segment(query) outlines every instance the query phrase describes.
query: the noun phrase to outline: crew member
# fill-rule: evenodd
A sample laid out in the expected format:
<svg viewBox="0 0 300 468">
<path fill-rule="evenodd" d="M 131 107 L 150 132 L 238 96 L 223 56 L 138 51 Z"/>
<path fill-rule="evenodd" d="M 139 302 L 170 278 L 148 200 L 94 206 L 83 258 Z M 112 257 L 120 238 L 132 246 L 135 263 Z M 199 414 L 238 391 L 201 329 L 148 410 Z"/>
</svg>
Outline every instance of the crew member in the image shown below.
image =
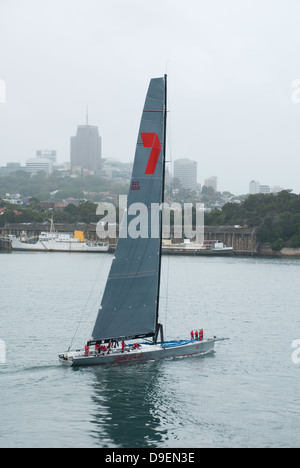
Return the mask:
<svg viewBox="0 0 300 468">
<path fill-rule="evenodd" d="M 139 349 L 140 347 L 141 346 L 137 343 L 134 343 L 132 349 L 133 347 L 133 350 Z"/>
</svg>

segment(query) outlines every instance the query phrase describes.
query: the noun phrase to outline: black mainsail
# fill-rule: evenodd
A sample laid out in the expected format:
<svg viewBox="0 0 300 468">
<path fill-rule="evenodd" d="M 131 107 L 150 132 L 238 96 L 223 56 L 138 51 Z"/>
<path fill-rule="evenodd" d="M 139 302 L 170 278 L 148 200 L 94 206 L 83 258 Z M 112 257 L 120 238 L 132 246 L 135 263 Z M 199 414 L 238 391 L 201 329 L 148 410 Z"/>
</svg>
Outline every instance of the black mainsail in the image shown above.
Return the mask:
<svg viewBox="0 0 300 468">
<path fill-rule="evenodd" d="M 158 318 L 161 265 L 162 223 L 162 205 L 164 198 L 164 187 L 166 135 L 166 92 L 167 76 L 162 78 L 152 79 L 149 86 L 141 121 L 138 137 L 132 176 L 127 203 L 127 211 L 124 216 L 118 243 L 106 286 L 90 344 L 103 341 L 149 337 L 156 337 L 159 329 Z"/>
</svg>

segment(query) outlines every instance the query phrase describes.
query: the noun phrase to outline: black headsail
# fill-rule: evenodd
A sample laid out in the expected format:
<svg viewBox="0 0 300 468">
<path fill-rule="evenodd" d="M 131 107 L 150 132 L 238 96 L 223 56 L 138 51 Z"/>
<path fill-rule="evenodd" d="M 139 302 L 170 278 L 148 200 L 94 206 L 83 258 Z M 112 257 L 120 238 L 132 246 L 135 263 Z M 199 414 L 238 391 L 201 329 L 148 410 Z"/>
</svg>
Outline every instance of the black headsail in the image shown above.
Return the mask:
<svg viewBox="0 0 300 468">
<path fill-rule="evenodd" d="M 140 126 L 131 182 L 129 190 L 127 212 L 124 216 L 118 243 L 100 308 L 93 332 L 91 343 L 116 339 L 131 339 L 147 337 L 156 337 L 159 328 L 158 319 L 161 263 L 162 225 L 162 212 L 161 208 L 164 198 L 165 153 L 166 145 L 166 87 L 167 76 L 162 78 L 152 79 L 149 86 Z"/>
</svg>

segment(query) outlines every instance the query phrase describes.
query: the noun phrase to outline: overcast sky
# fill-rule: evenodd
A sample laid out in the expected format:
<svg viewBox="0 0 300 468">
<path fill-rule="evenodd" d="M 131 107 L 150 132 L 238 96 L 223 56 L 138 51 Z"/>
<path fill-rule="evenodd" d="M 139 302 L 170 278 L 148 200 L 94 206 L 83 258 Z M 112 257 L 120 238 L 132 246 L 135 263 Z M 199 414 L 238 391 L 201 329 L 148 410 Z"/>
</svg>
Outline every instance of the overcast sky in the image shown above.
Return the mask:
<svg viewBox="0 0 300 468">
<path fill-rule="evenodd" d="M 237 194 L 247 193 L 251 179 L 259 180 L 261 184 L 278 185 L 300 192 L 300 105 L 292 102 L 292 82 L 300 77 L 300 0 L 105 0 L 0 0 L 0 79 L 6 83 L 6 103 L 0 103 L 0 165 L 15 161 L 23 163 L 34 156 L 37 149 L 57 149 L 59 162 L 70 161 L 70 137 L 76 134 L 77 125 L 85 123 L 85 108 L 89 106 L 90 123 L 99 127 L 103 148 L 103 156 L 133 161 L 140 117 L 150 78 L 161 76 L 167 71 L 169 84 L 169 156 L 174 160 L 185 157 L 198 161 L 198 180 L 201 184 L 209 176 L 219 176 L 219 190 L 228 190 Z"/>
</svg>

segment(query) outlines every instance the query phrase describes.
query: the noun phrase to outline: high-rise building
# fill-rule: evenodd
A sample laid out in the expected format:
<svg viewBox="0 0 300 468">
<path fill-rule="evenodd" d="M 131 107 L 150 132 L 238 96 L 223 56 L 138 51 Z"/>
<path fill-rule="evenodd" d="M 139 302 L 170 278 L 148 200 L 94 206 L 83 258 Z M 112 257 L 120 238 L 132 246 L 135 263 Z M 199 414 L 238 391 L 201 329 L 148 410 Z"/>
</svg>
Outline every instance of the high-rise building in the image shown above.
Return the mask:
<svg viewBox="0 0 300 468">
<path fill-rule="evenodd" d="M 39 158 L 34 158 L 36 159 L 31 159 L 26 161 L 26 171 L 32 174 L 36 174 L 39 172 L 44 172 L 47 174 L 51 174 L 53 169 L 53 164 L 51 160 L 47 159 Z"/>
<path fill-rule="evenodd" d="M 58 162 L 57 161 L 57 152 L 54 150 L 38 150 L 36 153 L 36 157 L 39 159 L 48 159 L 54 163 Z"/>
<path fill-rule="evenodd" d="M 183 187 L 186 189 L 197 191 L 197 162 L 187 159 L 179 159 L 174 162 L 174 179 L 178 179 Z"/>
<path fill-rule="evenodd" d="M 215 192 L 217 192 L 218 178 L 219 177 L 211 177 L 205 180 L 205 184 L 203 184 L 207 187 L 210 187 L 214 189 Z"/>
<path fill-rule="evenodd" d="M 100 170 L 101 166 L 101 138 L 99 135 L 98 127 L 89 125 L 88 126 L 88 120 L 86 125 L 78 126 L 77 135 L 71 138 L 71 166 L 81 167 L 81 168 L 96 172 Z"/>
<path fill-rule="evenodd" d="M 249 185 L 249 193 L 252 194 L 259 194 L 260 192 L 260 182 L 258 181 L 252 180 Z"/>
</svg>

